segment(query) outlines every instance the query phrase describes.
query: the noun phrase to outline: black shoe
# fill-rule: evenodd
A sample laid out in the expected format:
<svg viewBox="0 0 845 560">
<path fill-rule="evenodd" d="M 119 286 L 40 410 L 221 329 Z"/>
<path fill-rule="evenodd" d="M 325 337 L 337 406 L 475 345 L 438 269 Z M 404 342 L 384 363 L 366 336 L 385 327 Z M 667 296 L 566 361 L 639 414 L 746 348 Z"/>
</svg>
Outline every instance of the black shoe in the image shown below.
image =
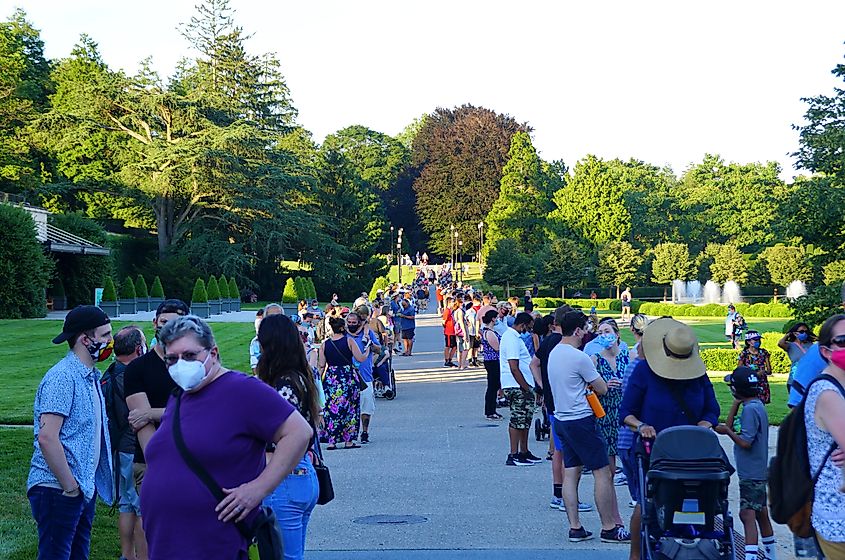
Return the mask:
<svg viewBox="0 0 845 560">
<path fill-rule="evenodd" d="M 506 466 L 528 466 L 533 464 L 526 461 L 520 457 L 520 454 L 509 454 L 506 462 Z"/>
<path fill-rule="evenodd" d="M 609 530 L 602 530 L 600 534 L 600 541 L 607 543 L 616 543 L 623 544 L 630 543 L 631 537 L 630 533 L 622 526 L 617 526 Z"/>
<path fill-rule="evenodd" d="M 444 362 L 444 367 L 451 367 L 451 362 L 447 361 Z"/>
<path fill-rule="evenodd" d="M 367 444 L 371 441 L 369 441 L 369 436 L 367 431 L 361 432 L 361 436 L 360 440 L 362 444 Z"/>
<path fill-rule="evenodd" d="M 523 460 L 533 464 L 540 463 L 544 460 L 540 458 L 535 456 L 529 451 L 524 453 L 520 454 Z"/>
<path fill-rule="evenodd" d="M 593 534 L 582 527 L 578 529 L 569 529 L 569 542 L 581 542 L 589 540 L 593 538 Z"/>
</svg>

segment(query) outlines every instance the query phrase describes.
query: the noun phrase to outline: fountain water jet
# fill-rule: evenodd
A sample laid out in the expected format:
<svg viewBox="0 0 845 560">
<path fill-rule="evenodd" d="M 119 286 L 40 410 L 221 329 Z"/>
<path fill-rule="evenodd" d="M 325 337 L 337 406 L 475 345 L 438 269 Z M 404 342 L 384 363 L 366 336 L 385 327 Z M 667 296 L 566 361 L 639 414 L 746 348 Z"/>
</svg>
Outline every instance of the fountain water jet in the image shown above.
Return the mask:
<svg viewBox="0 0 845 560">
<path fill-rule="evenodd" d="M 722 300 L 723 304 L 738 303 L 742 302 L 741 290 L 739 285 L 734 281 L 731 280 L 726 282 L 723 289 Z"/>
<path fill-rule="evenodd" d="M 806 286 L 803 281 L 797 280 L 791 282 L 786 289 L 786 298 L 791 299 L 796 299 L 807 294 Z"/>
<path fill-rule="evenodd" d="M 702 297 L 702 290 L 701 283 L 697 280 L 686 281 L 678 280 L 674 280 L 672 284 L 673 297 L 672 299 L 673 303 L 697 303 L 701 301 Z"/>
<path fill-rule="evenodd" d="M 721 302 L 721 290 L 720 286 L 711 280 L 708 280 L 704 286 L 703 295 L 703 300 L 705 304 L 709 304 L 713 303 L 717 304 Z"/>
</svg>

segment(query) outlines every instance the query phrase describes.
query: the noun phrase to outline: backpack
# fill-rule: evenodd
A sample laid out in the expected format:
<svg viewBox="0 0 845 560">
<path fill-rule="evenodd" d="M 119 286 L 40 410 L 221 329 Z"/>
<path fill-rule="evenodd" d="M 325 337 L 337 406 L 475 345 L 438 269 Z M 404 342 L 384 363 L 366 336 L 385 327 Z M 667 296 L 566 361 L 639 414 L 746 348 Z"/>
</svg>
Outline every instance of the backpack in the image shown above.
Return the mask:
<svg viewBox="0 0 845 560">
<path fill-rule="evenodd" d="M 845 391 L 838 381 L 830 375 L 822 374 L 809 385 L 800 403 L 790 411 L 779 428 L 776 454 L 770 461 L 768 479 L 771 519 L 777 523 L 788 525 L 793 534 L 799 537 L 810 537 L 813 533 L 811 515 L 815 486 L 825 464 L 838 444 L 834 443 L 827 452 L 817 472 L 811 474 L 807 444 L 807 433 L 805 419 L 806 402 L 810 387 L 817 381 L 826 380 L 834 384 L 845 397 Z"/>
<path fill-rule="evenodd" d="M 127 417 L 120 411 L 125 410 L 125 398 L 117 388 L 115 367 L 117 362 L 113 362 L 102 376 L 101 383 L 101 391 L 103 396 L 108 422 L 109 432 L 112 449 L 116 449 L 122 437 L 132 429 Z M 124 402 L 124 406 L 120 406 L 121 402 Z"/>
</svg>

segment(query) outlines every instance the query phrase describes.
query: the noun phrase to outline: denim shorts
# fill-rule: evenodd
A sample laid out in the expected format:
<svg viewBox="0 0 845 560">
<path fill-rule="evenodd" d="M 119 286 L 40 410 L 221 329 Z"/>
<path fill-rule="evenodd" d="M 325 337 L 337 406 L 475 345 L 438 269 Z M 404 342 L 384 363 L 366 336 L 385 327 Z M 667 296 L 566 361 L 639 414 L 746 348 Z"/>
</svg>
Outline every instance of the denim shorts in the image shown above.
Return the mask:
<svg viewBox="0 0 845 560">
<path fill-rule="evenodd" d="M 595 417 L 591 414 L 585 418 L 574 420 L 556 421 L 554 427 L 561 442 L 564 462 L 567 468 L 584 466 L 594 471 L 609 466 L 607 448 L 604 440 L 599 433 L 596 424 Z"/>
<path fill-rule="evenodd" d="M 551 437 L 556 451 L 562 451 L 562 443 L 554 427 L 556 422 L 556 419 L 553 414 L 548 414 L 550 429 Z"/>
<path fill-rule="evenodd" d="M 136 515 L 140 515 L 140 498 L 136 490 L 133 469 L 133 462 L 134 454 L 119 452 L 119 481 L 118 485 L 119 505 L 119 513 L 132 513 Z"/>
<path fill-rule="evenodd" d="M 618 455 L 620 459 L 624 475 L 626 476 L 628 489 L 632 500 L 640 502 L 639 477 L 636 462 L 635 452 L 633 447 L 629 448 L 617 448 Z M 628 428 L 619 428 L 623 430 Z"/>
</svg>

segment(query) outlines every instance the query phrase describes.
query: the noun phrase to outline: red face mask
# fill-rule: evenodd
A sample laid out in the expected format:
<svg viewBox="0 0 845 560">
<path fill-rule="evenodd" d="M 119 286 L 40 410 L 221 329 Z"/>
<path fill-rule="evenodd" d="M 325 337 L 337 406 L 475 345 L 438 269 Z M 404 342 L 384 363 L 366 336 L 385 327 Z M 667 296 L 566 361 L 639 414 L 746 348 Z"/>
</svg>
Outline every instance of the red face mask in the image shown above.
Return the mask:
<svg viewBox="0 0 845 560">
<path fill-rule="evenodd" d="M 831 352 L 830 361 L 832 363 L 841 369 L 845 370 L 845 348 L 838 348 L 834 349 L 830 349 Z"/>
</svg>

